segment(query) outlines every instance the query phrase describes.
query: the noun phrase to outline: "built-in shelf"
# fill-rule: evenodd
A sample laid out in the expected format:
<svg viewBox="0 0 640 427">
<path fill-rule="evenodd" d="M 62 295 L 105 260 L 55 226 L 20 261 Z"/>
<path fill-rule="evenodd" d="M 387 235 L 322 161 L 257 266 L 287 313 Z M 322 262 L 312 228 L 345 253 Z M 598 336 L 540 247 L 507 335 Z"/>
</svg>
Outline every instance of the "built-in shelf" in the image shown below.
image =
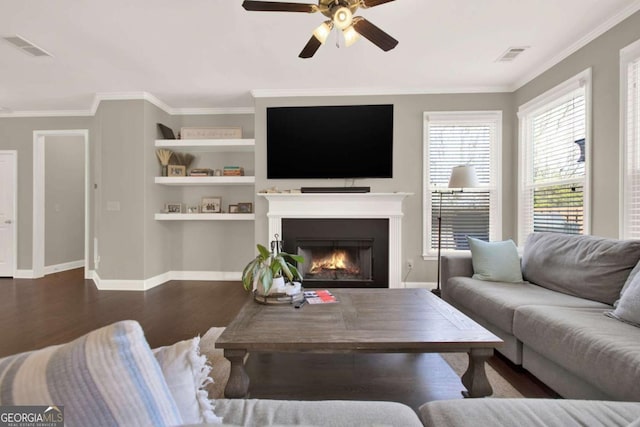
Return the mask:
<svg viewBox="0 0 640 427">
<path fill-rule="evenodd" d="M 180 149 L 190 151 L 217 152 L 253 152 L 255 147 L 255 139 L 183 139 L 178 140 L 155 140 L 155 146 L 159 148 L 163 148 Z"/>
<path fill-rule="evenodd" d="M 200 221 L 204 220 L 209 221 L 251 221 L 255 220 L 255 214 L 237 213 L 215 213 L 211 214 L 203 213 L 155 213 L 155 220 L 174 221 Z"/>
<path fill-rule="evenodd" d="M 176 186 L 201 186 L 224 185 L 251 185 L 255 184 L 255 176 L 186 176 L 184 177 L 155 177 L 155 183 L 158 184 Z"/>
</svg>

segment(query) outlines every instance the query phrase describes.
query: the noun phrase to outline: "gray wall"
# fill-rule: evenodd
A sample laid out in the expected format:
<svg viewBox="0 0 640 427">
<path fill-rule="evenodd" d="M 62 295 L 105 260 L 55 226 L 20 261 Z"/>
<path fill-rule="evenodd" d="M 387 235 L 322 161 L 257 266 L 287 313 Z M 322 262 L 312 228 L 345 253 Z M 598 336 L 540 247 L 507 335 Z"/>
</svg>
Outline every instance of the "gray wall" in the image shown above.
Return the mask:
<svg viewBox="0 0 640 427">
<path fill-rule="evenodd" d="M 18 231 L 18 243 L 17 266 L 19 270 L 32 270 L 33 190 L 33 131 L 38 130 L 56 130 L 89 129 L 90 160 L 90 171 L 95 167 L 93 153 L 94 147 L 92 143 L 94 132 L 94 117 L 43 117 L 41 118 L 0 118 L 0 149 L 7 150 L 18 150 Z M 90 202 L 90 227 L 93 227 L 93 209 L 94 203 L 93 198 Z"/>
<path fill-rule="evenodd" d="M 97 271 L 101 279 L 126 280 L 144 280 L 144 247 L 145 229 L 144 224 L 145 202 L 144 195 L 146 158 L 144 147 L 144 121 L 145 101 L 102 101 L 95 116 L 96 124 L 96 163 L 101 166 L 95 172 L 97 186 L 96 203 L 96 232 L 100 262 Z"/>
<path fill-rule="evenodd" d="M 601 236 L 615 238 L 619 237 L 619 161 L 620 110 L 619 99 L 620 87 L 619 50 L 640 38 L 640 11 L 627 19 L 519 89 L 514 94 L 516 110 L 521 105 L 586 69 L 592 67 L 592 165 L 591 234 Z M 517 121 L 513 131 L 517 131 Z M 517 156 L 512 161 L 517 162 Z"/>
<path fill-rule="evenodd" d="M 45 266 L 51 266 L 75 261 L 84 260 L 85 214 L 85 151 L 84 138 L 80 136 L 46 136 L 45 142 Z"/>
<path fill-rule="evenodd" d="M 413 196 L 405 199 L 402 239 L 403 278 L 406 273 L 406 259 L 414 259 L 414 269 L 406 281 L 435 281 L 436 261 L 422 259 L 422 222 L 423 112 L 428 111 L 464 111 L 500 110 L 503 114 L 503 177 L 515 177 L 516 171 L 513 166 L 514 128 L 513 96 L 507 93 L 487 94 L 415 95 L 383 96 L 263 98 L 256 100 L 256 189 L 259 190 L 274 186 L 283 189 L 299 188 L 303 186 L 339 186 L 344 184 L 344 180 L 267 180 L 266 175 L 266 107 L 278 106 L 335 105 L 356 104 L 394 104 L 394 140 L 393 179 L 358 179 L 356 185 L 370 186 L 373 192 L 411 192 Z M 515 183 L 513 179 L 502 179 L 503 207 L 502 223 L 504 239 L 515 237 L 514 206 Z M 256 242 L 264 244 L 273 239 L 268 235 L 268 222 L 266 216 L 268 204 L 265 198 L 257 197 Z"/>
</svg>

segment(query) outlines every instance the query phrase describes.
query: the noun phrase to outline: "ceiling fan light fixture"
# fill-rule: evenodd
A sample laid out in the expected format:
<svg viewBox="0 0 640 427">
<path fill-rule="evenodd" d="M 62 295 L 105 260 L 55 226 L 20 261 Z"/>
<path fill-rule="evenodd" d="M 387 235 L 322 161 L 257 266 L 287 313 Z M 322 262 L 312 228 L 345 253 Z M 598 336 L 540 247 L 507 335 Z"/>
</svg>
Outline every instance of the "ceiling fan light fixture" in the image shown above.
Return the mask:
<svg viewBox="0 0 640 427">
<path fill-rule="evenodd" d="M 324 22 L 313 31 L 313 35 L 323 44 L 325 43 L 333 27 L 333 23 L 331 21 L 327 21 L 325 22 Z"/>
<path fill-rule="evenodd" d="M 333 21 L 336 27 L 343 30 L 351 25 L 353 19 L 353 15 L 350 9 L 346 7 L 342 6 L 334 10 L 333 17 Z"/>
<path fill-rule="evenodd" d="M 349 26 L 343 30 L 343 33 L 345 41 L 345 45 L 346 47 L 350 47 L 352 45 L 360 39 L 360 34 L 355 30 L 353 26 Z"/>
</svg>

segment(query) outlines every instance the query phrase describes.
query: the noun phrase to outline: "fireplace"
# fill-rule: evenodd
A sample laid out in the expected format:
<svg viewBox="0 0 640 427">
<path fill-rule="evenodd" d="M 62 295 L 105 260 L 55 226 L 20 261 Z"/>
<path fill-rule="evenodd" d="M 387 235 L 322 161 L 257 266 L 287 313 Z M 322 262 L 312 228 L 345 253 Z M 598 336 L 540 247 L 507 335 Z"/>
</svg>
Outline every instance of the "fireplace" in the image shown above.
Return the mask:
<svg viewBox="0 0 640 427">
<path fill-rule="evenodd" d="M 331 287 L 388 287 L 389 241 L 389 227 L 387 219 L 286 219 L 282 219 L 283 251 L 303 256 L 306 261 L 297 267 L 303 276 L 304 286 L 308 288 Z"/>
</svg>

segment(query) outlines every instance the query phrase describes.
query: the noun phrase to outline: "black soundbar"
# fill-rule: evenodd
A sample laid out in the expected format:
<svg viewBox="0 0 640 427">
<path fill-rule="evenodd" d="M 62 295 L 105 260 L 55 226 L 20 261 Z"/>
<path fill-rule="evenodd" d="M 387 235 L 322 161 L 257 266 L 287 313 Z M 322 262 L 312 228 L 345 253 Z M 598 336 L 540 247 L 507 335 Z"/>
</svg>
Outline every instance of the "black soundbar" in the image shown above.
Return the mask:
<svg viewBox="0 0 640 427">
<path fill-rule="evenodd" d="M 301 187 L 301 193 L 370 193 L 370 187 Z"/>
</svg>

